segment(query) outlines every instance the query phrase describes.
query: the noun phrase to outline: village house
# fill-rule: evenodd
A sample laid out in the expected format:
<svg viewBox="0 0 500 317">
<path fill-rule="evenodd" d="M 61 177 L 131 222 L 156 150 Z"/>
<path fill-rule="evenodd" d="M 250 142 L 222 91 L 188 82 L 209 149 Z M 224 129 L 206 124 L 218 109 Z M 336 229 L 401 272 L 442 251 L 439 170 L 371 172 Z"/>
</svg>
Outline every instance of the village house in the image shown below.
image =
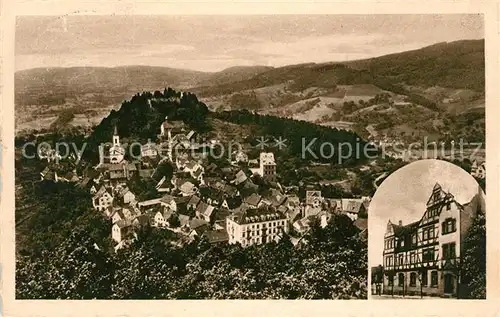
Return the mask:
<svg viewBox="0 0 500 317">
<path fill-rule="evenodd" d="M 241 197 L 229 197 L 225 199 L 224 199 L 221 205 L 221 207 L 225 209 L 232 210 L 238 207 L 242 204 L 242 200 Z"/>
<path fill-rule="evenodd" d="M 117 190 L 116 198 L 118 198 L 120 202 L 126 204 L 130 204 L 135 202 L 135 194 L 133 194 L 127 186 L 123 187 L 119 187 Z"/>
<path fill-rule="evenodd" d="M 206 231 L 209 229 L 209 224 L 206 220 L 194 218 L 190 220 L 189 225 L 189 230 L 190 228 L 189 235 L 192 239 L 196 236 L 200 236 Z"/>
<path fill-rule="evenodd" d="M 174 212 L 170 209 L 164 209 L 162 210 L 158 210 L 155 214 L 153 224 L 153 226 L 158 227 L 164 227 L 169 226 L 168 220 L 174 215 Z"/>
<path fill-rule="evenodd" d="M 112 239 L 117 243 L 121 243 L 122 241 L 131 239 L 133 236 L 134 228 L 131 222 L 126 220 L 120 220 L 113 224 L 112 229 Z"/>
<path fill-rule="evenodd" d="M 200 198 L 198 196 L 194 195 L 188 197 L 190 197 L 190 198 L 187 204 L 187 210 L 195 210 L 200 202 Z"/>
<path fill-rule="evenodd" d="M 320 207 L 323 200 L 321 195 L 321 191 L 311 190 L 307 190 L 306 192 L 306 196 L 305 201 L 306 205 L 316 208 Z"/>
<path fill-rule="evenodd" d="M 196 194 L 198 189 L 197 188 L 194 184 L 188 181 L 185 181 L 178 188 L 182 196 L 190 196 Z"/>
<path fill-rule="evenodd" d="M 209 223 L 212 221 L 214 214 L 214 207 L 204 202 L 200 202 L 196 208 L 196 216 L 201 219 L 205 219 L 204 220 Z"/>
<path fill-rule="evenodd" d="M 41 173 L 40 171 L 41 179 L 42 180 L 49 180 L 56 181 L 57 177 L 57 172 L 53 170 L 48 166 L 44 168 L 44 169 Z"/>
<path fill-rule="evenodd" d="M 472 164 L 471 171 L 470 175 L 471 174 L 474 177 L 480 179 L 485 179 L 486 175 L 485 166 L 485 162 L 480 163 L 479 164 L 477 160 L 474 160 Z"/>
<path fill-rule="evenodd" d="M 366 200 L 362 198 L 360 199 L 344 199 L 336 200 L 337 206 L 337 212 L 344 214 L 350 217 L 354 221 L 359 217 L 363 217 L 363 218 L 367 217 L 367 213 Z"/>
<path fill-rule="evenodd" d="M 217 230 L 226 230 L 226 218 L 231 215 L 231 212 L 228 210 L 217 210 L 214 217 L 214 229 Z"/>
<path fill-rule="evenodd" d="M 150 225 L 150 219 L 147 215 L 143 214 L 139 215 L 137 215 L 132 221 L 132 225 L 137 228 L 146 226 Z"/>
<path fill-rule="evenodd" d="M 302 218 L 294 222 L 293 223 L 293 227 L 299 234 L 303 234 L 309 230 L 309 222 L 308 218 Z"/>
<path fill-rule="evenodd" d="M 149 142 L 141 146 L 141 158 L 157 158 L 158 154 L 158 152 L 156 144 Z"/>
<path fill-rule="evenodd" d="M 262 205 L 262 201 L 261 196 L 256 193 L 254 193 L 244 199 L 244 202 L 252 208 L 257 208 L 261 206 Z"/>
<path fill-rule="evenodd" d="M 113 201 L 114 197 L 113 199 L 112 191 L 104 186 L 101 186 L 101 187 L 98 191 L 94 196 L 92 200 L 93 204 L 93 207 L 99 211 L 103 211 L 112 205 Z"/>
<path fill-rule="evenodd" d="M 171 187 L 169 182 L 165 181 L 167 180 L 166 176 L 163 176 L 160 180 L 155 187 L 156 190 L 161 193 L 165 192 L 169 192 L 171 191 Z"/>
<path fill-rule="evenodd" d="M 162 198 L 160 197 L 161 198 L 156 198 L 144 201 L 139 202 L 138 201 L 137 206 L 142 212 L 146 212 L 155 208 L 161 207 L 162 209 L 163 207 L 161 201 Z"/>
<path fill-rule="evenodd" d="M 209 243 L 212 244 L 227 243 L 229 239 L 229 237 L 227 231 L 223 229 L 218 229 L 220 230 L 209 230 L 204 232 L 202 236 L 206 237 Z"/>
<path fill-rule="evenodd" d="M 189 201 L 191 200 L 192 196 L 176 196 L 174 200 L 176 204 L 177 211 L 179 212 L 183 212 L 187 211 Z"/>
<path fill-rule="evenodd" d="M 233 182 L 235 185 L 239 185 L 243 183 L 247 180 L 247 177 L 244 171 L 240 170 L 240 172 L 239 170 L 235 176 L 235 180 L 234 178 Z"/>
<path fill-rule="evenodd" d="M 189 173 L 192 178 L 200 182 L 203 182 L 203 177 L 204 169 L 202 165 L 195 161 L 189 161 L 184 167 L 184 171 Z"/>
<path fill-rule="evenodd" d="M 282 238 L 283 234 L 288 232 L 288 223 L 285 216 L 278 211 L 261 209 L 249 209 L 242 212 L 238 212 L 226 218 L 226 226 L 229 237 L 228 242 L 232 244 L 239 243 L 244 247 L 255 244 L 261 244 L 279 240 Z"/>
<path fill-rule="evenodd" d="M 112 212 L 110 216 L 111 219 L 113 224 L 121 220 L 126 220 L 126 217 L 123 212 L 123 208 L 118 207 L 116 208 L 112 208 Z"/>
<path fill-rule="evenodd" d="M 170 195 L 167 194 L 160 199 L 160 202 L 162 206 L 173 211 L 177 211 L 177 205 L 174 196 Z"/>
</svg>

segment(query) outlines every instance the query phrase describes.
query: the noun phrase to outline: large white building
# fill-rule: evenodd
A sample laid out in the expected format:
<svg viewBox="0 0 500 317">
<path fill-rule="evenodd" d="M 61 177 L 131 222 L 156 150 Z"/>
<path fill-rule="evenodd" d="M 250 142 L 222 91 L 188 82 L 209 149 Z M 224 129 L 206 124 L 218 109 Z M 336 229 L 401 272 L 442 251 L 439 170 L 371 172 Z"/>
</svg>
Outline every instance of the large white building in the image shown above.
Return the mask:
<svg viewBox="0 0 500 317">
<path fill-rule="evenodd" d="M 280 212 L 270 209 L 251 209 L 238 212 L 226 218 L 226 227 L 229 237 L 229 243 L 239 243 L 244 247 L 255 244 L 261 244 L 280 240 L 284 233 L 288 233 L 289 229 L 289 225 L 286 216 Z"/>
<path fill-rule="evenodd" d="M 263 177 L 268 178 L 274 178 L 276 175 L 276 168 L 277 166 L 275 160 L 274 154 L 271 152 L 262 152 L 261 154 L 260 152 L 258 174 Z"/>
</svg>

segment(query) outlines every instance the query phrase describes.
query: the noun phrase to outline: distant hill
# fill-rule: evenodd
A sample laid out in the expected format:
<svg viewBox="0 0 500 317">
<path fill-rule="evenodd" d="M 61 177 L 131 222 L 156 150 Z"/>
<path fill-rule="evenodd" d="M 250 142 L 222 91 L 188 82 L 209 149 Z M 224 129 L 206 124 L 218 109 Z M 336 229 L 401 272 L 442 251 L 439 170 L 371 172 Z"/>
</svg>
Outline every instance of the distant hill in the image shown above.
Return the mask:
<svg viewBox="0 0 500 317">
<path fill-rule="evenodd" d="M 484 92 L 485 78 L 484 40 L 463 40 L 448 43 L 444 42 L 418 49 L 369 59 L 343 63 L 353 69 L 366 70 L 373 76 L 383 76 L 393 82 L 425 87 L 438 86 L 449 88 L 461 88 Z"/>
<path fill-rule="evenodd" d="M 273 67 L 263 66 L 235 66 L 222 70 L 222 71 L 209 74 L 206 78 L 199 78 L 197 85 L 200 86 L 209 86 L 218 85 L 241 81 L 251 78 L 259 74 L 273 69 Z"/>
<path fill-rule="evenodd" d="M 88 126 L 97 123 L 124 100 L 138 92 L 160 90 L 169 87 L 194 93 L 213 111 L 248 109 L 259 113 L 291 118 L 329 126 L 350 127 L 360 134 L 365 133 L 366 124 L 383 133 L 393 130 L 412 135 L 432 134 L 440 136 L 455 132 L 461 136 L 468 134 L 461 118 L 446 120 L 450 117 L 472 117 L 470 110 L 482 114 L 478 109 L 484 109 L 484 40 L 466 40 L 447 43 L 440 43 L 415 50 L 362 60 L 339 63 L 307 63 L 280 67 L 254 66 L 239 66 L 212 73 L 162 67 L 138 66 L 128 66 L 111 68 L 91 68 L 87 67 L 36 69 L 16 72 L 16 127 L 27 130 L 41 122 L 49 127 L 52 122 Z M 483 118 L 474 114 L 475 121 L 474 136 L 484 135 Z M 72 115 L 59 118 L 62 108 L 71 108 Z M 448 127 L 447 122 L 461 123 L 457 126 Z M 62 120 L 73 116 L 72 121 Z"/>
<path fill-rule="evenodd" d="M 16 103 L 29 104 L 37 101 L 32 97 L 36 93 L 41 101 L 48 96 L 59 96 L 63 98 L 68 94 L 81 93 L 103 93 L 110 92 L 117 93 L 133 91 L 162 89 L 166 87 L 173 87 L 184 88 L 210 84 L 223 84 L 229 82 L 245 80 L 271 68 L 263 66 L 247 67 L 232 67 L 219 72 L 212 73 L 164 67 L 148 66 L 123 66 L 110 68 L 104 67 L 81 67 L 59 68 L 38 68 L 20 71 L 16 72 L 15 77 Z"/>
</svg>

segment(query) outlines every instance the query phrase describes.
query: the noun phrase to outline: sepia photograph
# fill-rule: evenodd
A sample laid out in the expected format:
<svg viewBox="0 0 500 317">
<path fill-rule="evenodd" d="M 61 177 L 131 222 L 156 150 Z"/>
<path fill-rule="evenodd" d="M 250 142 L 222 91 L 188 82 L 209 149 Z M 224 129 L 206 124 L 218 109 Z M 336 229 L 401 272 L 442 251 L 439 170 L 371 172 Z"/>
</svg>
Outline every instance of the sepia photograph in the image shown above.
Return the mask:
<svg viewBox="0 0 500 317">
<path fill-rule="evenodd" d="M 440 160 L 429 159 L 411 163 L 395 172 L 381 184 L 374 196 L 369 210 L 370 214 L 369 262 L 371 266 L 371 274 L 372 298 L 380 299 L 389 298 L 429 298 L 486 299 L 486 225 L 485 220 L 486 208 L 484 191 L 475 179 L 463 169 L 451 163 Z"/>
<path fill-rule="evenodd" d="M 485 160 L 485 28 L 483 14 L 132 15 L 75 15 L 56 16 L 22 15 L 15 18 L 14 98 L 15 112 L 15 299 L 348 299 L 430 297 L 479 298 L 485 297 L 485 262 L 475 255 L 485 256 L 484 227 L 486 167 Z M 400 173 L 419 165 L 419 170 L 392 183 Z"/>
</svg>

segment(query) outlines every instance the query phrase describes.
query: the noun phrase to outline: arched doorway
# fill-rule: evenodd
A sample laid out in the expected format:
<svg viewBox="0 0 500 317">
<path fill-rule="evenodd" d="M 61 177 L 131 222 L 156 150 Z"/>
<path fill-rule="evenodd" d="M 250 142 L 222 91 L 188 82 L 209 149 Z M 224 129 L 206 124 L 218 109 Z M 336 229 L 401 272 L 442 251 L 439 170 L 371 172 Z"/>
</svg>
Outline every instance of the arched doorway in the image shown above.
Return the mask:
<svg viewBox="0 0 500 317">
<path fill-rule="evenodd" d="M 453 276 L 454 275 L 449 273 L 444 275 L 444 293 L 447 294 L 453 294 L 455 287 L 455 277 Z"/>
<path fill-rule="evenodd" d="M 398 276 L 398 286 L 401 288 L 400 292 L 404 297 L 405 293 L 405 274 L 403 273 L 399 273 Z"/>
</svg>

